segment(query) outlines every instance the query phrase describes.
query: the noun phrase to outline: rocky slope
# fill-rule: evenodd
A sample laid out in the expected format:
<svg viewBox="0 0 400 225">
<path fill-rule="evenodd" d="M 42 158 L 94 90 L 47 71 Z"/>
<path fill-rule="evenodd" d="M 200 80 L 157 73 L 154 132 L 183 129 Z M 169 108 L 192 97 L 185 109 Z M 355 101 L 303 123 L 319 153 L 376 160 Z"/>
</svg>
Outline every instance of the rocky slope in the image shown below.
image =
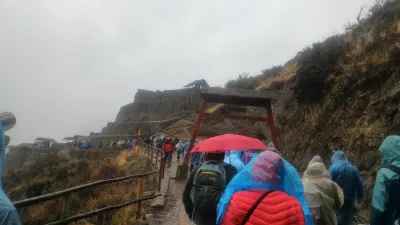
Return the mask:
<svg viewBox="0 0 400 225">
<path fill-rule="evenodd" d="M 366 18 L 359 18 L 357 23 L 349 26 L 345 34 L 331 37 L 324 41 L 305 48 L 283 66 L 263 71 L 260 77 L 230 81 L 227 86 L 240 86 L 241 82 L 246 87 L 255 88 L 259 90 L 276 90 L 280 96 L 274 103 L 274 111 L 280 137 L 280 146 L 287 159 L 293 162 L 300 171 L 304 170 L 312 156 L 318 154 L 322 156 L 328 165 L 332 152 L 336 149 L 338 144 L 342 143 L 349 158 L 360 170 L 369 198 L 362 204 L 368 209 L 371 193 L 375 179 L 375 168 L 380 164 L 380 157 L 377 150 L 382 140 L 389 134 L 400 134 L 400 32 L 400 1 L 390 1 L 383 3 L 379 0 L 368 12 Z"/>
</svg>

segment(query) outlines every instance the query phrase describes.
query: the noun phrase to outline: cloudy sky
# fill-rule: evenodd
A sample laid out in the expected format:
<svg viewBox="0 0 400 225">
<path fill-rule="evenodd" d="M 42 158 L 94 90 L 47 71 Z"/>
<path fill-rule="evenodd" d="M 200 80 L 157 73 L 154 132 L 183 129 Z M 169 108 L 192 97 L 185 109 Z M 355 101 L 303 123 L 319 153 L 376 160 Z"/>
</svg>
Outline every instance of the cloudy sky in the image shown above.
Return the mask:
<svg viewBox="0 0 400 225">
<path fill-rule="evenodd" d="M 131 102 L 138 88 L 157 90 L 178 88 L 196 79 L 204 78 L 212 85 L 221 85 L 243 72 L 254 74 L 271 66 L 284 63 L 304 46 L 342 32 L 345 23 L 355 20 L 361 6 L 373 4 L 374 0 L 256 0 L 252 1 L 234 0 L 205 0 L 199 1 L 177 0 L 116 1 L 92 0 L 0 0 L 0 111 L 11 111 L 17 116 L 17 126 L 7 133 L 12 137 L 11 143 L 31 142 L 37 136 L 52 137 L 59 140 L 66 136 L 76 134 L 86 134 L 91 131 L 99 131 L 109 121 L 114 121 L 120 107 Z"/>
</svg>

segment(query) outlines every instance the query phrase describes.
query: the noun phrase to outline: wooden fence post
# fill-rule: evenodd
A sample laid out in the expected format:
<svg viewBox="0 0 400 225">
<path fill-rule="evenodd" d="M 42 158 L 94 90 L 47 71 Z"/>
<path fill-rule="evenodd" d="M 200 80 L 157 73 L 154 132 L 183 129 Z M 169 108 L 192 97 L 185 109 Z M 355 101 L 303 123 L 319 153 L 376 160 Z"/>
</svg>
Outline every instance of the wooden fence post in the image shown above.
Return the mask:
<svg viewBox="0 0 400 225">
<path fill-rule="evenodd" d="M 158 157 L 159 155 L 156 149 L 153 148 L 154 149 L 152 149 L 154 153 L 155 151 L 156 156 L 155 154 L 156 163 L 155 164 L 157 168 L 158 161 Z"/>
<path fill-rule="evenodd" d="M 138 181 L 136 191 L 136 199 L 140 199 L 142 195 L 143 185 L 143 178 L 138 178 Z M 140 219 L 141 213 L 141 202 L 140 200 L 137 204 L 137 207 L 136 220 Z"/>
<path fill-rule="evenodd" d="M 70 194 L 67 194 L 63 196 L 63 205 L 61 215 L 61 220 L 63 220 L 67 215 L 68 217 L 69 211 L 69 200 Z"/>
<path fill-rule="evenodd" d="M 158 192 L 160 192 L 161 186 L 162 172 L 162 159 L 160 162 L 159 172 L 158 179 Z"/>
</svg>

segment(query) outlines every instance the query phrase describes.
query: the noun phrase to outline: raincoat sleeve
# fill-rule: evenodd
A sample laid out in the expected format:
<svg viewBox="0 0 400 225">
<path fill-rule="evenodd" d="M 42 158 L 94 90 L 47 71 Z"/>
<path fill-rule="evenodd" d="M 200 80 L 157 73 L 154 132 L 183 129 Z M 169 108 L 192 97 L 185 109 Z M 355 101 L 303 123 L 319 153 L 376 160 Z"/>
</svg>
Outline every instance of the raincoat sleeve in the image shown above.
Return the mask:
<svg viewBox="0 0 400 225">
<path fill-rule="evenodd" d="M 337 179 L 337 165 L 331 165 L 329 169 L 329 173 L 333 181 L 336 181 Z"/>
<path fill-rule="evenodd" d="M 361 200 L 364 196 L 364 187 L 362 181 L 362 179 L 359 173 L 357 168 L 354 165 L 353 167 L 355 180 L 355 184 L 357 195 L 357 199 Z"/>
<path fill-rule="evenodd" d="M 375 184 L 373 192 L 372 207 L 370 222 L 370 225 L 381 225 L 383 220 L 384 221 L 385 221 L 387 216 L 385 212 L 386 212 L 389 200 L 389 194 L 387 188 L 387 183 L 388 179 L 387 178 L 381 169 L 378 173 Z"/>
<path fill-rule="evenodd" d="M 0 124 L 0 154 L 1 159 L 0 172 L 0 224 L 9 225 L 21 225 L 18 213 L 14 206 L 5 194 L 2 189 L 2 178 L 3 172 L 5 165 L 6 159 L 5 144 L 5 140 L 4 129 L 1 123 Z"/>
</svg>

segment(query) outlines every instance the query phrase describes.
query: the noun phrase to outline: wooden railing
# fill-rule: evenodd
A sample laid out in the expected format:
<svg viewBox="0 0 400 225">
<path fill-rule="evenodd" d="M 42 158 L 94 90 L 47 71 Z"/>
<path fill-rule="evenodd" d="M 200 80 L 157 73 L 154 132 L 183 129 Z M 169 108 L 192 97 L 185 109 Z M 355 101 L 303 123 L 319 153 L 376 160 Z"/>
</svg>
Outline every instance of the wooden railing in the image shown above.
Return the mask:
<svg viewBox="0 0 400 225">
<path fill-rule="evenodd" d="M 140 141 L 138 141 L 137 144 L 140 148 L 139 148 L 143 155 L 150 159 L 152 163 L 156 164 L 155 165 L 158 169 L 159 174 L 158 187 L 158 191 L 160 191 L 161 187 L 161 179 L 164 178 L 165 170 L 165 155 L 163 150 L 159 148 L 152 146 L 151 146 Z"/>
<path fill-rule="evenodd" d="M 137 203 L 136 212 L 136 219 L 140 218 L 142 207 L 142 201 L 153 199 L 162 195 L 153 193 L 148 195 L 143 196 L 143 178 L 156 174 L 158 174 L 158 181 L 157 188 L 160 192 L 161 184 L 161 180 L 164 176 L 164 169 L 165 165 L 164 158 L 164 154 L 162 150 L 157 148 L 152 147 L 143 143 L 138 143 L 139 149 L 141 153 L 150 159 L 157 169 L 158 171 L 142 174 L 138 174 L 122 177 L 98 181 L 74 187 L 60 191 L 14 202 L 14 205 L 20 213 L 24 208 L 61 197 L 62 199 L 62 207 L 60 220 L 46 224 L 49 225 L 57 225 L 66 224 L 94 216 L 98 216 L 100 224 L 104 224 L 106 212 L 117 210 Z M 91 188 L 117 182 L 123 181 L 130 179 L 137 179 L 136 196 L 135 200 L 116 205 L 106 207 L 89 212 L 73 216 L 69 216 L 69 200 L 71 194 L 77 192 Z M 80 152 L 84 150 L 76 150 Z"/>
</svg>

